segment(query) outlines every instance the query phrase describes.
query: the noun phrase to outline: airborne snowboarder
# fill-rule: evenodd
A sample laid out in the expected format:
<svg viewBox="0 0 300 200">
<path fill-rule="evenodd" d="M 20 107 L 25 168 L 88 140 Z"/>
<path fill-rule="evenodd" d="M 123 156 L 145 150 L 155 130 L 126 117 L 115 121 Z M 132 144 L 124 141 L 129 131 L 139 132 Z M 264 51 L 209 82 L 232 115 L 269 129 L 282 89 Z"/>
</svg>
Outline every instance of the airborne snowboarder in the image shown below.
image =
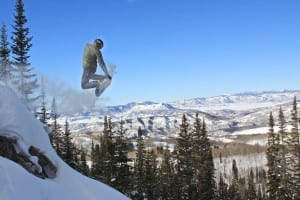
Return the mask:
<svg viewBox="0 0 300 200">
<path fill-rule="evenodd" d="M 104 61 L 103 60 L 102 54 L 100 50 L 103 48 L 104 44 L 102 40 L 100 39 L 95 39 L 93 44 L 86 44 L 84 51 L 83 58 L 83 72 L 81 81 L 81 85 L 82 89 L 96 88 L 95 90 L 95 94 L 96 96 L 100 96 L 103 92 L 109 85 L 111 82 L 112 77 L 111 76 L 108 72 L 107 68 Z M 97 61 L 99 66 L 101 66 L 102 70 L 106 74 L 104 75 L 95 74 L 97 69 Z"/>
</svg>

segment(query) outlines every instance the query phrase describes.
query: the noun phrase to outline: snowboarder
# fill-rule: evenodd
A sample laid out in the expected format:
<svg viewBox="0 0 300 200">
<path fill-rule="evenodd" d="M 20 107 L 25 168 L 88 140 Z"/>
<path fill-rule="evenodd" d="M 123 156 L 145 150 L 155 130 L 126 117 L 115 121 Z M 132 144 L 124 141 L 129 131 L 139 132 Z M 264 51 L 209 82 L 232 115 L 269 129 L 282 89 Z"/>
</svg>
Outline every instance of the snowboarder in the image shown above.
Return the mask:
<svg viewBox="0 0 300 200">
<path fill-rule="evenodd" d="M 81 81 L 81 85 L 82 89 L 96 88 L 95 90 L 95 94 L 96 96 L 100 96 L 101 94 L 106 88 L 110 83 L 112 78 L 109 74 L 106 66 L 104 61 L 103 60 L 102 54 L 100 50 L 102 49 L 104 44 L 102 40 L 100 39 L 95 39 L 93 44 L 87 44 L 85 47 L 83 57 L 83 72 Z M 101 75 L 95 74 L 97 69 L 97 61 L 99 66 L 101 66 L 102 69 L 105 74 L 106 75 Z"/>
</svg>

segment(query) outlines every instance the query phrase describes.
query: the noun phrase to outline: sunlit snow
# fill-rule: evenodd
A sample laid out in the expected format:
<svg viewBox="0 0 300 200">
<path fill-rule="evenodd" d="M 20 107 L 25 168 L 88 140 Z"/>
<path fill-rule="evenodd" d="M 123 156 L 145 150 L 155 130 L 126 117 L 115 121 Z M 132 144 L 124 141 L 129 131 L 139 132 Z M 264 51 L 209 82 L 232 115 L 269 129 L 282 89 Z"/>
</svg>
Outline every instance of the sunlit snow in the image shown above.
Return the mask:
<svg viewBox="0 0 300 200">
<path fill-rule="evenodd" d="M 86 177 L 72 169 L 59 158 L 51 146 L 48 136 L 41 125 L 28 110 L 19 99 L 13 90 L 1 83 L 0 84 L 0 97 L 1 95 L 0 111 L 1 115 L 0 120 L 0 135 L 17 139 L 17 144 L 19 148 L 33 160 L 36 158 L 28 153 L 29 146 L 33 146 L 39 149 L 57 166 L 58 170 L 56 178 L 52 179 L 42 179 L 38 178 L 24 169 L 19 164 L 2 157 L 0 157 L 0 200 L 17 200 L 22 199 L 39 200 L 44 199 L 53 200 L 64 199 L 81 200 L 85 199 L 92 200 L 101 199 L 105 200 L 114 199 L 118 200 L 127 198 L 116 190 L 102 183 Z"/>
</svg>

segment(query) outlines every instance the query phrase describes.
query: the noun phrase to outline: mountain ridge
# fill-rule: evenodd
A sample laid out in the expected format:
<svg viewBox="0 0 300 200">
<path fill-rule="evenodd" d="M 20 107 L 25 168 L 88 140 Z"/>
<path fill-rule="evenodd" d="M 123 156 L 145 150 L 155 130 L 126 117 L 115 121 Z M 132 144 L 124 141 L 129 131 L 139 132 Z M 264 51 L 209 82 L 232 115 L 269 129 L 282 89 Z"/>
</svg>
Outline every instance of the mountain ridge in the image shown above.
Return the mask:
<svg viewBox="0 0 300 200">
<path fill-rule="evenodd" d="M 206 121 L 208 134 L 212 136 L 216 136 L 229 134 L 246 129 L 253 129 L 267 126 L 268 115 L 270 111 L 276 113 L 281 105 L 288 115 L 294 97 L 300 98 L 300 90 L 284 90 L 282 91 L 246 92 L 229 95 L 222 95 L 210 97 L 205 97 L 158 103 L 151 101 L 139 103 L 134 102 L 122 105 L 104 107 L 100 111 L 95 110 L 88 113 L 65 116 L 60 118 L 60 120 L 70 119 L 70 127 L 74 135 L 82 133 L 101 133 L 103 129 L 103 122 L 104 116 L 109 116 L 117 129 L 121 120 L 125 121 L 124 125 L 128 137 L 135 137 L 137 133 L 138 127 L 143 128 L 146 136 L 151 137 L 160 137 L 164 136 L 175 137 L 178 132 L 182 115 L 185 113 L 192 124 L 195 113 L 199 113 L 199 116 Z"/>
</svg>

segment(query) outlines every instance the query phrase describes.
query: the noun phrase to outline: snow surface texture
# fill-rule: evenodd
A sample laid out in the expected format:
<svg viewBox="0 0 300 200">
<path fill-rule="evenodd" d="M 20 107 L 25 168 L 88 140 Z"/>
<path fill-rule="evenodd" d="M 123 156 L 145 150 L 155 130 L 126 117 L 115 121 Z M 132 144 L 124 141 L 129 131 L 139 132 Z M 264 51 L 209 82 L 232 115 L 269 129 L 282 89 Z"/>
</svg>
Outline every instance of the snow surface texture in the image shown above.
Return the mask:
<svg viewBox="0 0 300 200">
<path fill-rule="evenodd" d="M 30 160 L 36 160 L 36 157 L 30 155 L 28 151 L 29 147 L 33 146 L 39 149 L 57 166 L 58 170 L 56 178 L 52 179 L 41 179 L 28 172 L 18 164 L 0 156 L 0 200 L 17 200 L 21 199 L 40 200 L 46 199 L 49 200 L 55 200 L 62 199 L 66 200 L 70 199 L 75 200 L 84 200 L 103 199 L 108 200 L 113 199 L 120 200 L 128 198 L 112 188 L 104 184 L 84 176 L 71 168 L 59 158 L 51 146 L 48 135 L 44 130 L 40 122 L 36 120 L 33 116 L 19 99 L 14 91 L 0 82 L 0 111 L 1 115 L 0 120 L 0 135 L 17 139 L 17 144 L 20 151 L 22 151 L 32 158 Z"/>
</svg>

